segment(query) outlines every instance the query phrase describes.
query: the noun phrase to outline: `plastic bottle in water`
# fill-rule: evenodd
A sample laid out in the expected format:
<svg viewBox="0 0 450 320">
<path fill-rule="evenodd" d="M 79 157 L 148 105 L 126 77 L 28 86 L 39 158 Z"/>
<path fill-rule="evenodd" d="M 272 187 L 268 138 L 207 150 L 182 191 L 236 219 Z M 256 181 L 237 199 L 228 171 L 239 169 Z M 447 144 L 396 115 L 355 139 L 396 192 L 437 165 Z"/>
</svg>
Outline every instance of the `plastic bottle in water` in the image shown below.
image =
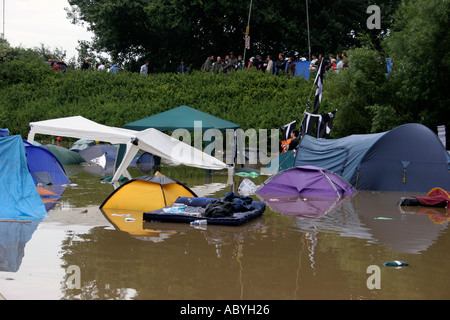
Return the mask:
<svg viewBox="0 0 450 320">
<path fill-rule="evenodd" d="M 191 226 L 198 226 L 205 225 L 207 224 L 207 220 L 205 219 L 197 219 L 199 220 L 195 220 L 191 222 L 190 223 Z"/>
</svg>

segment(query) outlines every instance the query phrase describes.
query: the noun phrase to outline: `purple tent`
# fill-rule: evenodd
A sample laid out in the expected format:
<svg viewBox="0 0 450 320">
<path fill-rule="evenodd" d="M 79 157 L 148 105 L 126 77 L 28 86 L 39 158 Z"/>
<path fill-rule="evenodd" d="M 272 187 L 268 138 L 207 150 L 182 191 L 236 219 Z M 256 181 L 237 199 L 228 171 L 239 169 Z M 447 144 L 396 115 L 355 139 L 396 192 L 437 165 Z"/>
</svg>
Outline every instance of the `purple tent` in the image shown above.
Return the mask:
<svg viewBox="0 0 450 320">
<path fill-rule="evenodd" d="M 355 193 L 354 188 L 346 181 L 341 177 L 330 171 L 325 169 L 311 166 L 303 166 L 299 167 L 294 167 L 280 172 L 269 179 L 260 187 L 257 193 L 270 206 L 277 211 L 289 215 L 295 215 L 313 217 L 325 214 L 329 211 L 341 204 L 345 197 Z"/>
</svg>

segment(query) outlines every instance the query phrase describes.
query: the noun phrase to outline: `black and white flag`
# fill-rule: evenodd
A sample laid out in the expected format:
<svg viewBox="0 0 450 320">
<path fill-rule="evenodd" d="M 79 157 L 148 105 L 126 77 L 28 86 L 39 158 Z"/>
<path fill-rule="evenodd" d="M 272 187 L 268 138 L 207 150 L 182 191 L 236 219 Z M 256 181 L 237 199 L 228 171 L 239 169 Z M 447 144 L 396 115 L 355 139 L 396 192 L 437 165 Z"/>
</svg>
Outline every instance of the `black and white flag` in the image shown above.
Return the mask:
<svg viewBox="0 0 450 320">
<path fill-rule="evenodd" d="M 317 87 L 315 95 L 314 103 L 313 108 L 313 114 L 317 114 L 319 109 L 322 98 L 323 86 L 323 81 L 324 67 L 325 67 L 323 63 L 324 59 L 322 58 L 315 80 L 314 85 L 318 86 Z"/>
<path fill-rule="evenodd" d="M 285 140 L 289 139 L 290 135 L 290 134 L 296 127 L 296 125 L 297 121 L 295 120 L 291 122 L 280 127 L 280 128 L 282 132 L 283 139 Z"/>
</svg>

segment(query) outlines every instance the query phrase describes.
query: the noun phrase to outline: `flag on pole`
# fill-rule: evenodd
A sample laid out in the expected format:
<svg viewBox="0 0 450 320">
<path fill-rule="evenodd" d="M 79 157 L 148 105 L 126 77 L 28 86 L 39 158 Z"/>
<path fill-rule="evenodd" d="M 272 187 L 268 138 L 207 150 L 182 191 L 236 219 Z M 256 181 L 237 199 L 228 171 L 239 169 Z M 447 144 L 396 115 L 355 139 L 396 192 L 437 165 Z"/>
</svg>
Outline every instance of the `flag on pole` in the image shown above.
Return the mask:
<svg viewBox="0 0 450 320">
<path fill-rule="evenodd" d="M 322 98 L 323 84 L 323 79 L 324 69 L 323 58 L 322 58 L 315 80 L 314 85 L 318 86 L 317 87 L 315 95 L 314 103 L 313 108 L 313 114 L 317 114 L 319 109 Z"/>
<path fill-rule="evenodd" d="M 282 132 L 283 139 L 286 140 L 290 138 L 290 134 L 296 127 L 296 125 L 297 121 L 295 120 L 291 122 L 280 127 L 280 128 Z"/>
</svg>

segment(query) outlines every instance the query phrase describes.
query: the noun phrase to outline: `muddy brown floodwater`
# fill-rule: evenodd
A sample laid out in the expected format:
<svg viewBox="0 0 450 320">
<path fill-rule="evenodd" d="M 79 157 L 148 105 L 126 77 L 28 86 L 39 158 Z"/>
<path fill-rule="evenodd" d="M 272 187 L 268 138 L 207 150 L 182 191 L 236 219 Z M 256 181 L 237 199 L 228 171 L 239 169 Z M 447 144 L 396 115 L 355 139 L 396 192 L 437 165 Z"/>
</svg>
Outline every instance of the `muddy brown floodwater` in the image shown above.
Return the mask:
<svg viewBox="0 0 450 320">
<path fill-rule="evenodd" d="M 450 274 L 448 270 L 450 251 L 449 217 L 444 209 L 422 210 L 396 206 L 400 197 L 413 194 L 360 191 L 337 208 L 317 218 L 307 218 L 287 216 L 268 206 L 263 216 L 240 227 L 211 226 L 195 228 L 188 224 L 147 222 L 142 221 L 142 215 L 130 212 L 137 219 L 133 230 L 120 230 L 98 207 L 113 190 L 113 185 L 99 182 L 103 173 L 81 166 L 70 166 L 67 170 L 72 183 L 45 219 L 39 223 L 0 223 L 1 240 L 0 251 L 0 294 L 6 299 L 83 299 L 240 300 L 263 300 L 360 299 L 364 300 L 409 299 L 450 299 Z M 162 173 L 186 184 L 200 196 L 218 197 L 230 190 L 236 190 L 244 178 L 234 175 L 232 185 L 226 173 L 209 173 L 203 170 L 187 168 L 161 167 Z M 405 261 L 409 266 L 401 269 L 386 267 L 382 263 L 394 260 Z M 261 184 L 267 177 L 250 178 L 257 184 Z M 138 169 L 129 171 L 135 177 L 143 174 Z"/>
</svg>

